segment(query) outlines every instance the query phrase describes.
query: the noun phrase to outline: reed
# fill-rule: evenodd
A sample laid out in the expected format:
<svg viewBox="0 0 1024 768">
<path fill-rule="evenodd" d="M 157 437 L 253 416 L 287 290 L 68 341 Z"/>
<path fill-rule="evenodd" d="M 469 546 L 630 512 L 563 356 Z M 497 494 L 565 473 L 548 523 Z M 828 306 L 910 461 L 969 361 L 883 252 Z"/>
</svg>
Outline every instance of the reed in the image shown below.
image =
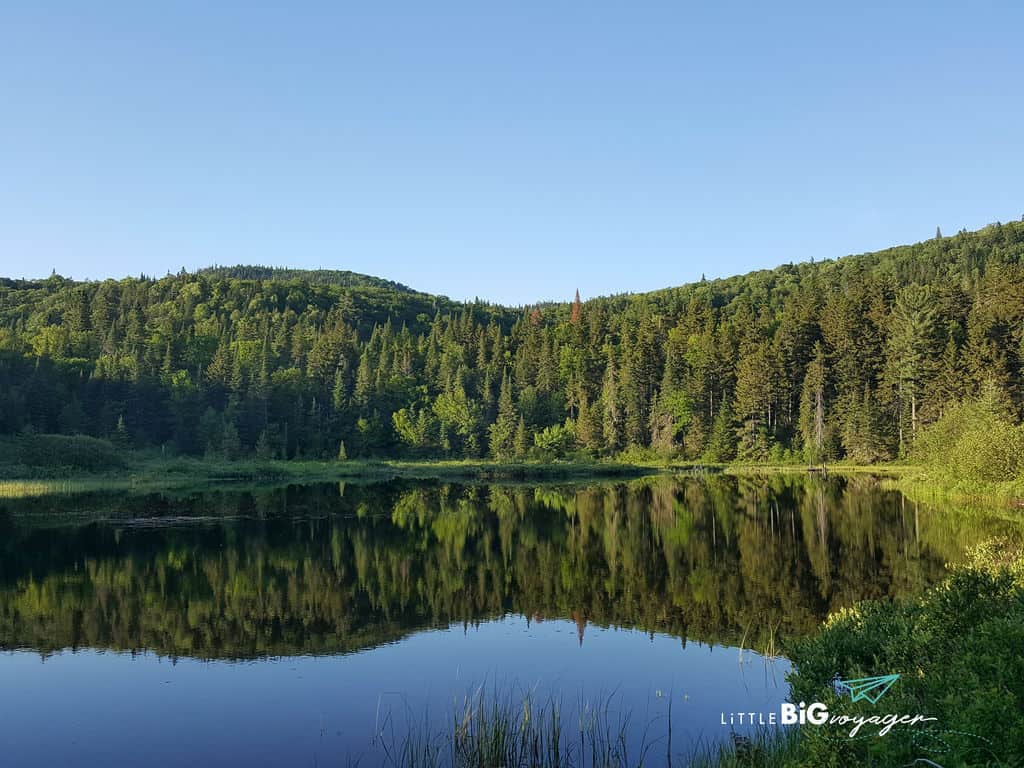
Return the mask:
<svg viewBox="0 0 1024 768">
<path fill-rule="evenodd" d="M 683 768 L 777 768 L 788 764 L 795 757 L 798 734 L 793 730 L 765 730 L 750 737 L 740 737 L 721 743 L 691 745 L 687 753 L 673 753 L 670 711 L 663 736 L 649 738 L 657 719 L 645 723 L 635 722 L 631 713 L 620 708 L 616 696 L 600 696 L 594 700 L 581 700 L 568 712 L 557 697 L 538 699 L 531 694 L 488 692 L 482 687 L 456 704 L 444 727 L 432 727 L 428 717 L 399 729 L 390 714 L 379 720 L 374 742 L 385 755 L 384 763 L 395 768 L 439 768 L 446 765 L 467 768 L 637 768 L 660 765 Z"/>
</svg>

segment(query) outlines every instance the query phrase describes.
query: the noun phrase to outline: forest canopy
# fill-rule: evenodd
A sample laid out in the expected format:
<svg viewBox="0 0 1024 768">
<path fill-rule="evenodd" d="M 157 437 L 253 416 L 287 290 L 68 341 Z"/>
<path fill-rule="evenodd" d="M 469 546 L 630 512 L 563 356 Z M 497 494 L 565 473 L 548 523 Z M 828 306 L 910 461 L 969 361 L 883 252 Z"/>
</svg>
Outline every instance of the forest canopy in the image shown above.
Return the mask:
<svg viewBox="0 0 1024 768">
<path fill-rule="evenodd" d="M 1024 223 L 1008 223 L 869 254 L 798 264 L 648 293 L 514 308 L 421 294 L 400 284 L 341 271 L 278 270 L 264 267 L 213 268 L 163 277 L 80 282 L 54 275 L 44 280 L 0 280 L 0 434 L 65 434 L 109 439 L 120 446 L 186 454 L 269 458 L 383 456 L 517 459 L 613 455 L 625 452 L 714 461 L 783 459 L 877 461 L 909 454 L 921 430 L 958 402 L 995 389 L 1014 420 L 1024 409 L 1021 362 L 1024 349 Z"/>
</svg>

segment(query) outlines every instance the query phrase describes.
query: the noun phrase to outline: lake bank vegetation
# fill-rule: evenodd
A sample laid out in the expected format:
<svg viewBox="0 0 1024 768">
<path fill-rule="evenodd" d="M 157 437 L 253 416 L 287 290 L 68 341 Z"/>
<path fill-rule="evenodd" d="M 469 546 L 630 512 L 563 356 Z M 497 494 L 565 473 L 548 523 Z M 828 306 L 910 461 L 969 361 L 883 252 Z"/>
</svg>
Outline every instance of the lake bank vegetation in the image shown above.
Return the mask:
<svg viewBox="0 0 1024 768">
<path fill-rule="evenodd" d="M 221 457 L 167 456 L 155 451 L 137 452 L 118 448 L 108 441 L 84 436 L 42 435 L 25 434 L 10 438 L 0 438 L 0 496 L 34 495 L 108 489 L 135 490 L 145 492 L 228 484 L 314 483 L 348 479 L 382 481 L 394 478 L 489 481 L 554 481 L 636 477 L 656 471 L 653 467 L 610 461 L 569 461 L 499 462 L 486 460 L 396 461 L 367 459 L 321 460 L 240 459 L 232 460 Z"/>
<path fill-rule="evenodd" d="M 0 498 L 116 489 L 141 492 L 171 491 L 228 484 L 233 486 L 328 482 L 339 480 L 383 481 L 392 478 L 408 478 L 489 482 L 542 482 L 636 477 L 653 474 L 764 476 L 781 473 L 852 475 L 860 473 L 896 478 L 890 485 L 918 501 L 965 504 L 990 511 L 1020 506 L 1024 491 L 1016 450 L 1019 428 L 986 396 L 954 407 L 947 418 L 922 431 L 921 449 L 914 452 L 913 463 L 855 464 L 845 463 L 810 465 L 804 462 L 772 463 L 724 463 L 682 462 L 635 452 L 597 460 L 581 454 L 572 459 L 521 461 L 476 460 L 276 459 L 170 456 L 156 450 L 138 451 L 121 448 L 106 440 L 82 436 L 24 434 L 0 438 Z M 944 448 L 955 430 L 963 444 L 951 451 Z M 975 451 L 971 441 L 984 446 L 987 452 Z"/>
<path fill-rule="evenodd" d="M 795 669 L 790 678 L 793 700 L 822 700 L 833 709 L 866 714 L 885 712 L 921 713 L 938 718 L 934 724 L 918 729 L 895 729 L 882 738 L 849 739 L 845 734 L 823 728 L 801 727 L 800 760 L 793 765 L 905 765 L 925 758 L 944 767 L 1014 765 L 1024 753 L 1024 583 L 1024 558 L 1019 537 L 988 542 L 973 549 L 967 562 L 952 567 L 949 578 L 920 595 L 891 601 L 868 601 L 829 616 L 820 632 L 796 641 L 787 649 Z M 900 672 L 901 678 L 878 705 L 840 700 L 830 684 L 835 674 L 846 679 Z"/>
<path fill-rule="evenodd" d="M 936 422 L 923 430 L 912 454 L 917 468 L 900 481 L 903 489 L 914 498 L 948 499 L 969 502 L 1021 506 L 1024 502 L 1024 426 L 1016 419 L 1013 407 L 999 387 L 988 382 L 977 396 L 951 405 Z"/>
</svg>

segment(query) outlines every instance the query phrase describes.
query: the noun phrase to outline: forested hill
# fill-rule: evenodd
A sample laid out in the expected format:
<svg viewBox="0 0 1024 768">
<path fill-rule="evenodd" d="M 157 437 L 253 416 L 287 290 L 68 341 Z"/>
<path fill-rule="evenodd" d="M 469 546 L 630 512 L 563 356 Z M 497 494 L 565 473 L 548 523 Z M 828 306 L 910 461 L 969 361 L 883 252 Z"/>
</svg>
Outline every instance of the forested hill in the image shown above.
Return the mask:
<svg viewBox="0 0 1024 768">
<path fill-rule="evenodd" d="M 373 288 L 397 291 L 414 294 L 414 290 L 400 283 L 372 276 L 344 270 L 333 270 L 321 269 L 311 270 L 251 265 L 237 265 L 235 266 L 219 266 L 209 267 L 199 270 L 200 274 L 216 278 L 227 278 L 253 280 L 303 281 L 316 285 L 333 285 L 350 288 Z"/>
<path fill-rule="evenodd" d="M 278 457 L 347 455 L 549 457 L 581 452 L 605 456 L 630 448 L 691 459 L 848 458 L 862 462 L 893 458 L 912 444 L 921 425 L 937 418 L 946 406 L 992 381 L 1018 416 L 1024 406 L 1024 223 L 1013 223 L 836 261 L 806 263 L 649 293 L 519 309 L 454 302 L 352 274 L 237 267 L 170 276 L 80 283 L 55 276 L 43 281 L 0 281 L 0 434 L 59 433 L 105 437 L 127 446 L 196 454 Z"/>
</svg>

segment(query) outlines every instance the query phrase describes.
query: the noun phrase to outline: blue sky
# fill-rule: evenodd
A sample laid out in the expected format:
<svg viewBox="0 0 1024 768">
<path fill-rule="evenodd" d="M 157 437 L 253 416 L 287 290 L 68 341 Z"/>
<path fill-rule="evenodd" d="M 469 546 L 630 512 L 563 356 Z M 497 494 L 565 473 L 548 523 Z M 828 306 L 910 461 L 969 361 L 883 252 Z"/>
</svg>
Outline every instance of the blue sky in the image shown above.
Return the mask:
<svg viewBox="0 0 1024 768">
<path fill-rule="evenodd" d="M 348 269 L 388 277 L 427 291 L 512 303 L 643 290 L 813 258 L 828 258 L 916 240 L 1024 215 L 1023 4 L 1018 2 L 698 3 L 669 2 L 193 3 L 53 3 L 8 2 L 0 13 L 0 275 L 45 276 L 52 270 L 78 278 L 154 274 L 212 264 L 252 263 Z"/>
</svg>

